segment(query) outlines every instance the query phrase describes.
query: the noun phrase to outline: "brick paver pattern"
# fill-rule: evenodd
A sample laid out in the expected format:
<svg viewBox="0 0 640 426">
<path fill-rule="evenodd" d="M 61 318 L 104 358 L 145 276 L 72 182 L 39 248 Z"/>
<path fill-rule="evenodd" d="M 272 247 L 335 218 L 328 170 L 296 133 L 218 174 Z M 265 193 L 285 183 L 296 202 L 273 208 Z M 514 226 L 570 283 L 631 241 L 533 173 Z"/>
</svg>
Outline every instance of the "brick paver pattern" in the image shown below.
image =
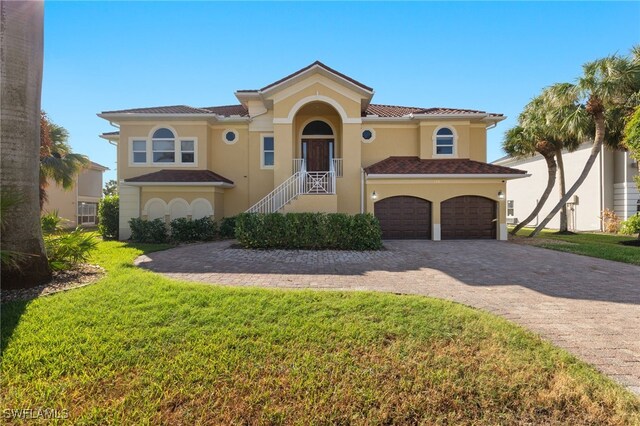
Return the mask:
<svg viewBox="0 0 640 426">
<path fill-rule="evenodd" d="M 640 267 L 524 245 L 493 241 L 385 241 L 385 250 L 372 252 L 331 251 L 245 250 L 228 241 L 188 245 L 139 257 L 135 264 L 175 278 L 223 285 L 346 290 L 365 290 L 422 295 L 451 300 L 491 312 L 528 328 L 594 366 L 635 393 L 640 395 Z"/>
</svg>

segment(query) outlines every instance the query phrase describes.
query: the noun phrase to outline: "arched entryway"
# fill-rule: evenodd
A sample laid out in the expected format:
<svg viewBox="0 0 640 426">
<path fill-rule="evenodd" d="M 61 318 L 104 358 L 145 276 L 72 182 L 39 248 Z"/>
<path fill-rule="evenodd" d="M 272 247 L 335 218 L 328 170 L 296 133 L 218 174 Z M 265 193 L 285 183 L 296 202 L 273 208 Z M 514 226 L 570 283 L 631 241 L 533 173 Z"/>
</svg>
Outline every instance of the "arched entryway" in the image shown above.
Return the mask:
<svg viewBox="0 0 640 426">
<path fill-rule="evenodd" d="M 421 198 L 409 196 L 394 196 L 377 201 L 374 205 L 374 214 L 380 223 L 383 239 L 431 239 L 431 202 Z"/>
<path fill-rule="evenodd" d="M 447 200 L 441 203 L 441 240 L 462 239 L 496 239 L 497 221 L 497 205 L 496 201 L 480 196 L 459 196 Z"/>
<path fill-rule="evenodd" d="M 335 133 L 331 125 L 326 121 L 320 119 L 316 119 L 307 123 L 302 129 L 301 144 L 301 153 L 306 165 L 306 170 L 311 172 L 318 171 L 330 171 L 331 162 L 335 156 Z"/>
</svg>

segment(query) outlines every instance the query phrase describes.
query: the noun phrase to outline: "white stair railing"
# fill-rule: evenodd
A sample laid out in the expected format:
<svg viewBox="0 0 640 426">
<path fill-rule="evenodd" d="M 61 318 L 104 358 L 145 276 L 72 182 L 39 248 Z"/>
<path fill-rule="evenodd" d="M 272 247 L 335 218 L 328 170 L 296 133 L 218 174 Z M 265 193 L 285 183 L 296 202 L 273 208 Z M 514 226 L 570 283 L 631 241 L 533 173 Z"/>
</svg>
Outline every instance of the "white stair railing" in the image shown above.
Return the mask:
<svg viewBox="0 0 640 426">
<path fill-rule="evenodd" d="M 278 211 L 298 196 L 304 192 L 305 180 L 305 172 L 296 172 L 266 196 L 246 211 L 248 213 L 273 213 Z"/>
<path fill-rule="evenodd" d="M 330 163 L 330 170 L 327 172 L 307 172 L 305 163 L 303 159 L 294 159 L 294 174 L 246 211 L 248 213 L 272 213 L 277 212 L 300 195 L 305 194 L 336 194 L 336 176 L 342 176 L 342 164 L 341 159 L 334 159 Z"/>
</svg>

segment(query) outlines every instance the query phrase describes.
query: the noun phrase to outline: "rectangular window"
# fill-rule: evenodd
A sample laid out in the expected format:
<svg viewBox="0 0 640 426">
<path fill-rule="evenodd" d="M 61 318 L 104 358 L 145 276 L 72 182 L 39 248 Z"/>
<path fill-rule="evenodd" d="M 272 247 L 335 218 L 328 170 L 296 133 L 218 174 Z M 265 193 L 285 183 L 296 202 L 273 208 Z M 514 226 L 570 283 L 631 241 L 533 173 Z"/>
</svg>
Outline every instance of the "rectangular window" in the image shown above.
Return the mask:
<svg viewBox="0 0 640 426">
<path fill-rule="evenodd" d="M 262 168 L 273 168 L 275 160 L 274 159 L 274 137 L 270 135 L 268 136 L 263 136 L 262 141 Z"/>
<path fill-rule="evenodd" d="M 514 216 L 514 200 L 508 200 L 507 203 L 507 216 L 512 217 Z"/>
<path fill-rule="evenodd" d="M 195 163 L 195 141 L 191 140 L 180 140 L 181 148 L 181 163 Z"/>
<path fill-rule="evenodd" d="M 79 225 L 92 225 L 96 224 L 97 203 L 78 202 L 77 216 L 78 214 L 77 223 Z"/>
<path fill-rule="evenodd" d="M 441 155 L 453 155 L 453 137 L 437 137 L 436 142 L 436 154 Z"/>
<path fill-rule="evenodd" d="M 146 144 L 146 140 L 132 140 L 133 163 L 146 163 L 147 161 Z"/>
<path fill-rule="evenodd" d="M 153 163 L 175 163 L 175 141 L 171 140 L 152 140 L 153 158 Z"/>
</svg>

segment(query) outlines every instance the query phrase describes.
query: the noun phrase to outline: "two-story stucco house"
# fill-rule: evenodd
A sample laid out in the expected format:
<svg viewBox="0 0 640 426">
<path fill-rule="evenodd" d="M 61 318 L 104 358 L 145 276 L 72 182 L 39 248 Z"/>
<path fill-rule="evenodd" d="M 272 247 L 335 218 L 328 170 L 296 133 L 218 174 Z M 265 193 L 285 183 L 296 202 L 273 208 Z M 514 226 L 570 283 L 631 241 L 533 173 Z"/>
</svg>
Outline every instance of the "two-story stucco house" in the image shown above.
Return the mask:
<svg viewBox="0 0 640 426">
<path fill-rule="evenodd" d="M 120 200 L 120 237 L 126 239 L 131 234 L 127 222 L 134 217 L 170 220 L 174 218 L 211 216 L 217 219 L 245 212 L 370 212 L 379 218 L 384 238 L 419 238 L 428 239 L 481 238 L 506 239 L 506 180 L 527 176 L 524 171 L 486 163 L 486 132 L 506 117 L 500 114 L 464 109 L 407 107 L 372 104 L 373 89 L 319 62 L 314 63 L 258 90 L 239 90 L 234 93 L 241 104 L 196 108 L 182 105 L 101 112 L 100 116 L 120 129 L 116 132 L 104 133 L 102 137 L 116 143 Z"/>
<path fill-rule="evenodd" d="M 78 226 L 93 226 L 97 224 L 97 213 L 98 205 L 102 196 L 103 178 L 103 174 L 108 168 L 92 161 L 87 166 L 75 176 L 73 187 L 67 190 L 51 180 L 48 181 L 47 192 L 47 199 L 43 206 L 43 214 L 50 212 L 57 211 L 59 216 L 65 220 L 63 226 L 71 228 Z"/>
</svg>

